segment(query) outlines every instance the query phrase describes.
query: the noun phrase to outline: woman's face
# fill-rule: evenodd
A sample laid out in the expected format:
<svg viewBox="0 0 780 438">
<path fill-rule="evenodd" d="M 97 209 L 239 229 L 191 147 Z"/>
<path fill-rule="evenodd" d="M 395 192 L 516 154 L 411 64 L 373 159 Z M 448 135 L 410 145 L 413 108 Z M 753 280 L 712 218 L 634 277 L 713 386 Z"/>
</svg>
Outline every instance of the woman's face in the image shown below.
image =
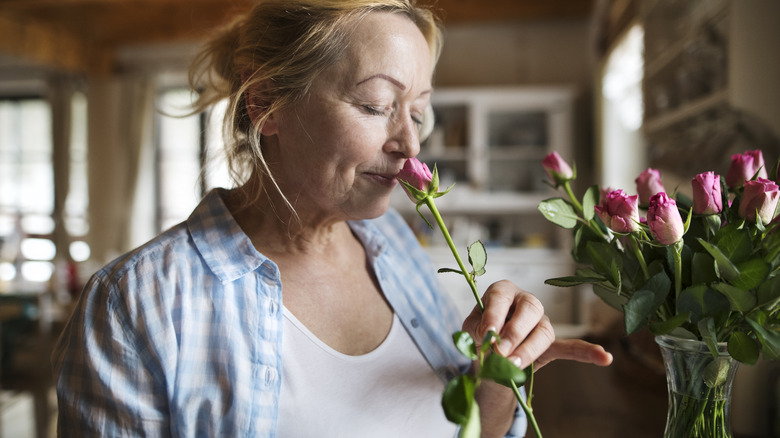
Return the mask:
<svg viewBox="0 0 780 438">
<path fill-rule="evenodd" d="M 308 96 L 298 104 L 274 114 L 263 131 L 270 130 L 277 138 L 268 143 L 267 158 L 283 191 L 301 216 L 316 220 L 376 218 L 387 210 L 391 191 L 398 184 L 395 178 L 407 159 L 419 153 L 419 127 L 431 93 L 431 59 L 428 45 L 418 28 L 407 18 L 397 14 L 373 13 L 363 19 L 351 36 L 351 41 L 344 57 L 315 80 Z"/>
</svg>

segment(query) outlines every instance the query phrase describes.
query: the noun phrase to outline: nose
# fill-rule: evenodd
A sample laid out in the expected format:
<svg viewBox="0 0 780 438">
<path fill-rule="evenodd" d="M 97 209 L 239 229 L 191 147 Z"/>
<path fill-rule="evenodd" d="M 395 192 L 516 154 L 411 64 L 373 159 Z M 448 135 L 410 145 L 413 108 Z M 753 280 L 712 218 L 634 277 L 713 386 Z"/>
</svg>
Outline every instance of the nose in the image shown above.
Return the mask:
<svg viewBox="0 0 780 438">
<path fill-rule="evenodd" d="M 418 127 L 410 115 L 408 113 L 391 119 L 389 130 L 389 136 L 385 146 L 385 151 L 401 155 L 404 158 L 411 158 L 417 156 L 420 151 L 420 147 Z"/>
</svg>

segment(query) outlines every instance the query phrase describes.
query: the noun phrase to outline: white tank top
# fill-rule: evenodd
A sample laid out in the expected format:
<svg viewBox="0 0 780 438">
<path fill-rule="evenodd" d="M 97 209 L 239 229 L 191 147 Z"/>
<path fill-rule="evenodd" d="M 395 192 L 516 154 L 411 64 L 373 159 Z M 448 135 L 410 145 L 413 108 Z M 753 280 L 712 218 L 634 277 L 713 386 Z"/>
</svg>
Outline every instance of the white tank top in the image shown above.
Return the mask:
<svg viewBox="0 0 780 438">
<path fill-rule="evenodd" d="M 454 437 L 456 432 L 455 425 L 446 420 L 441 405 L 441 398 L 444 387 L 395 315 L 387 338 L 374 350 L 364 355 L 350 356 L 337 352 L 315 336 L 285 307 L 282 350 L 283 368 L 277 435 L 282 438 L 341 437 L 379 438 L 420 437 Z"/>
</svg>

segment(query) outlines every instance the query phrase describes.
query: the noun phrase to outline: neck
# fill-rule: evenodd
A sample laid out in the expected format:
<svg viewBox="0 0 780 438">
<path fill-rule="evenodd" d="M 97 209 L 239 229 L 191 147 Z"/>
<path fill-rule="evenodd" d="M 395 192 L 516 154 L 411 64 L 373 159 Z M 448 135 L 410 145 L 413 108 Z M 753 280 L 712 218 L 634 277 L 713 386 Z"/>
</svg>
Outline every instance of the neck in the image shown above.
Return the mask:
<svg viewBox="0 0 780 438">
<path fill-rule="evenodd" d="M 347 239 L 354 239 L 348 226 L 344 220 L 335 220 L 294 211 L 273 187 L 267 189 L 253 176 L 245 185 L 232 191 L 225 203 L 239 225 L 257 249 L 267 255 L 274 254 L 309 254 L 316 255 L 325 253 L 335 245 L 341 244 Z"/>
</svg>

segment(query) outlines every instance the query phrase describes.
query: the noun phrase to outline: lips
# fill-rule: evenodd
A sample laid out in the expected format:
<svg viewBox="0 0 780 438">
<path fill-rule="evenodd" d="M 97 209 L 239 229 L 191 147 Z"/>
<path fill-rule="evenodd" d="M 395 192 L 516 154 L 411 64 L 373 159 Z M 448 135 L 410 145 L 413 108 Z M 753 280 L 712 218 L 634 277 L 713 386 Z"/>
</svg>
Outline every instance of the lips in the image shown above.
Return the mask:
<svg viewBox="0 0 780 438">
<path fill-rule="evenodd" d="M 366 172 L 365 175 L 371 179 L 383 185 L 391 187 L 395 186 L 397 184 L 396 177 L 399 171 L 384 171 L 380 172 Z"/>
</svg>

